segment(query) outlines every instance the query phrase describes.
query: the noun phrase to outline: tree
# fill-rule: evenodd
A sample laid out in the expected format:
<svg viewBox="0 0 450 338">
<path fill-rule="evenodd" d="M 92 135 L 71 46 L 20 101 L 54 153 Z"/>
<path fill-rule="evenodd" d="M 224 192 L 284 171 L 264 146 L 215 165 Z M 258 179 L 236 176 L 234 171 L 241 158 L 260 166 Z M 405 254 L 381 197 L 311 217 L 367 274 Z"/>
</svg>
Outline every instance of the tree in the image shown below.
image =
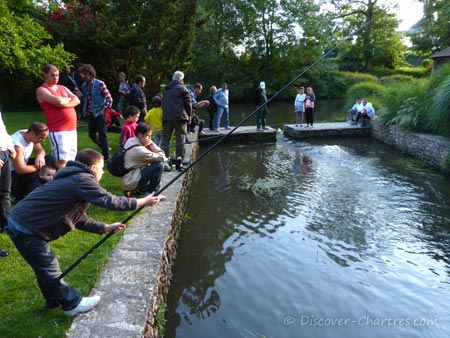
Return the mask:
<svg viewBox="0 0 450 338">
<path fill-rule="evenodd" d="M 70 63 L 73 55 L 65 51 L 62 44 L 58 44 L 51 46 L 49 42 L 51 35 L 46 32 L 43 26 L 40 25 L 27 14 L 23 14 L 30 9 L 26 1 L 6 3 L 4 0 L 0 0 L 0 51 L 0 72 L 2 80 L 1 96 L 0 99 L 5 105 L 10 105 L 14 102 L 19 102 L 23 103 L 35 102 L 34 95 L 34 90 L 38 80 L 40 81 L 43 66 L 49 62 L 61 67 Z M 20 88 L 20 91 L 13 89 Z"/>
<path fill-rule="evenodd" d="M 343 37 L 348 36 L 352 40 L 348 40 L 339 47 L 339 52 L 341 65 L 341 69 L 352 71 L 370 71 L 375 67 L 394 68 L 400 64 L 403 59 L 403 55 L 405 48 L 402 42 L 402 38 L 400 33 L 396 31 L 398 24 L 398 20 L 394 14 L 389 13 L 388 8 L 376 6 L 377 0 L 366 0 L 366 2 L 351 0 L 332 0 L 331 3 L 339 9 L 335 12 L 336 18 L 342 18 L 341 24 L 343 28 L 341 33 Z"/>
<path fill-rule="evenodd" d="M 57 8 L 49 8 L 47 25 L 57 41 L 62 41 L 67 49 L 76 54 L 81 62 L 93 64 L 99 74 L 107 81 L 115 82 L 118 71 L 124 71 L 129 75 L 144 74 L 147 79 L 147 91 L 154 93 L 160 91 L 160 84 L 170 78 L 174 70 L 183 69 L 190 57 L 190 48 L 192 43 L 194 27 L 194 20 L 197 6 L 195 0 L 179 0 L 173 1 L 155 0 L 151 1 L 113 0 L 81 0 L 68 2 L 64 5 Z"/>
<path fill-rule="evenodd" d="M 335 17 L 342 19 L 343 31 L 343 36 L 353 37 L 353 41 L 347 43 L 343 45 L 344 52 L 342 58 L 343 60 L 347 59 L 353 63 L 358 60 L 362 61 L 364 66 L 352 70 L 360 70 L 369 71 L 375 66 L 381 66 L 391 68 L 395 67 L 402 56 L 403 50 L 400 34 L 395 31 L 398 26 L 398 20 L 394 15 L 389 13 L 389 8 L 385 6 L 381 6 L 377 5 L 378 0 L 329 0 L 335 9 Z M 380 55 L 388 56 L 385 62 Z"/>
<path fill-rule="evenodd" d="M 412 45 L 412 49 L 422 54 L 428 55 L 446 48 L 450 46 L 450 32 L 449 28 L 450 14 L 450 2 L 445 0 L 418 0 L 424 3 L 424 13 L 422 19 L 414 25 L 408 35 L 411 39 Z"/>
</svg>

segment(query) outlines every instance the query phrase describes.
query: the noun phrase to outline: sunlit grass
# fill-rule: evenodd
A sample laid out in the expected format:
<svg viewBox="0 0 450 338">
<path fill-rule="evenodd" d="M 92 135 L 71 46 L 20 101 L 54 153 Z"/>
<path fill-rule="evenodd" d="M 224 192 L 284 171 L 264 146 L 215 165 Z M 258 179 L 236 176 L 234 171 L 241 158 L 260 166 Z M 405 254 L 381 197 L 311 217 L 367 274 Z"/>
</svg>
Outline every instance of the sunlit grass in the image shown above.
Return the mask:
<svg viewBox="0 0 450 338">
<path fill-rule="evenodd" d="M 0 247 L 9 252 L 9 256 L 5 258 L 0 258 L 0 337 L 64 337 L 73 319 L 65 316 L 61 309 L 49 311 L 44 308 L 44 300 L 38 287 L 32 270 L 19 254 L 6 234 L 0 234 Z M 94 285 L 102 268 L 105 264 L 111 250 L 120 239 L 122 235 L 117 233 L 89 256 L 65 278 L 70 283 L 83 295 L 87 295 Z M 51 243 L 63 271 L 102 238 L 98 235 L 76 230 Z M 41 112 L 31 112 L 19 113 L 12 112 L 1 114 L 10 135 L 18 129 L 26 129 L 32 121 L 46 121 Z M 129 213 L 106 211 L 100 207 L 91 206 L 88 212 L 89 216 L 97 220 L 108 223 L 124 220 Z M 87 123 L 83 121 L 79 124 L 78 137 L 78 149 L 87 148 L 99 149 L 89 138 L 87 134 Z M 122 194 L 118 178 L 112 176 L 106 170 L 100 185 L 113 193 L 118 195 Z M 117 150 L 119 134 L 111 133 L 107 135 L 113 151 Z M 43 145 L 50 153 L 50 144 L 48 140 Z"/>
</svg>

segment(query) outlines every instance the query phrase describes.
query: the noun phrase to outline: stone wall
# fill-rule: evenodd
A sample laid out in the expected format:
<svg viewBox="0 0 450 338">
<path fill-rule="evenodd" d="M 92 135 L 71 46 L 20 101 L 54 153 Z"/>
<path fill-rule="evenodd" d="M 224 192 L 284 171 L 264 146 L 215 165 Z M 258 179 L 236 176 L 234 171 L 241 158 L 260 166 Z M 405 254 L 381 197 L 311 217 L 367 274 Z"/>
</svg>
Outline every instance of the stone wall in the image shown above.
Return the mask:
<svg viewBox="0 0 450 338">
<path fill-rule="evenodd" d="M 375 122 L 372 126 L 372 137 L 377 139 L 398 149 L 408 155 L 421 160 L 433 167 L 439 169 L 442 173 L 449 174 L 449 169 L 444 166 L 443 159 L 444 156 L 450 154 L 450 139 L 434 135 L 413 133 L 403 130 L 398 125 L 384 126 Z"/>
<path fill-rule="evenodd" d="M 176 255 L 181 228 L 185 221 L 185 212 L 192 180 L 193 170 L 189 170 L 185 174 L 181 188 L 179 192 L 176 207 L 173 213 L 169 230 L 167 234 L 161 257 L 154 287 L 148 310 L 146 323 L 143 334 L 144 338 L 155 338 L 160 336 L 156 321 L 156 316 L 161 306 L 165 306 L 172 276 L 172 270 Z M 192 151 L 189 158 L 194 161 L 198 155 L 198 144 L 192 144 Z M 186 151 L 187 156 L 190 151 Z"/>
</svg>

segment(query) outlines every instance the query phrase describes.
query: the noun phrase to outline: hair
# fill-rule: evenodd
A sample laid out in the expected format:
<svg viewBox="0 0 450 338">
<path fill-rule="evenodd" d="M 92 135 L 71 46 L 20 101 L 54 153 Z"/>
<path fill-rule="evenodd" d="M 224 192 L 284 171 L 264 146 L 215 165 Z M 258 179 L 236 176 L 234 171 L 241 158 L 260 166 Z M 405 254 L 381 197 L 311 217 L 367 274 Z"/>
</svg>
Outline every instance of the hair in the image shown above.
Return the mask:
<svg viewBox="0 0 450 338">
<path fill-rule="evenodd" d="M 74 160 L 84 164 L 89 167 L 100 162 L 103 159 L 103 155 L 97 151 L 92 149 L 83 149 L 78 152 Z"/>
<path fill-rule="evenodd" d="M 199 83 L 197 83 L 193 85 L 193 89 L 197 89 L 196 88 L 202 89 L 203 88 L 201 84 Z"/>
<path fill-rule="evenodd" d="M 32 122 L 28 128 L 27 132 L 33 132 L 37 135 L 41 135 L 40 134 L 49 130 L 46 124 L 45 124 L 41 122 Z"/>
<path fill-rule="evenodd" d="M 210 87 L 210 93 L 217 92 L 217 87 L 213 85 L 213 86 Z"/>
<path fill-rule="evenodd" d="M 136 75 L 135 79 L 135 83 L 138 84 L 141 82 L 144 82 L 145 80 L 145 76 L 141 74 L 137 74 L 139 75 Z"/>
<path fill-rule="evenodd" d="M 132 105 L 126 108 L 124 112 L 124 117 L 127 118 L 131 116 L 134 116 L 140 113 L 140 111 L 136 106 Z"/>
<path fill-rule="evenodd" d="M 51 68 L 54 68 L 59 71 L 58 67 L 54 66 L 56 65 L 50 64 L 46 64 L 43 69 L 43 71 L 46 75 L 47 74 L 53 69 Z"/>
<path fill-rule="evenodd" d="M 147 133 L 147 132 L 152 130 L 152 128 L 149 123 L 144 122 L 140 122 L 137 127 L 135 131 L 135 136 L 137 136 L 139 134 L 143 134 Z"/>
<path fill-rule="evenodd" d="M 313 94 L 314 94 L 313 88 L 311 87 L 307 87 L 306 90 L 310 89 Z"/>
<path fill-rule="evenodd" d="M 54 166 L 50 165 L 46 165 L 42 166 L 39 170 L 39 174 L 43 174 L 49 171 L 50 170 L 55 170 L 56 172 L 56 168 Z"/>
<path fill-rule="evenodd" d="M 300 87 L 299 88 L 299 92 L 300 90 L 304 90 L 306 89 L 302 86 Z"/>
<path fill-rule="evenodd" d="M 80 72 L 83 73 L 87 73 L 93 77 L 96 77 L 96 72 L 94 67 L 90 64 L 85 64 L 80 68 Z"/>
<path fill-rule="evenodd" d="M 156 95 L 157 96 L 153 96 L 151 102 L 153 107 L 160 107 L 162 103 L 161 97 Z"/>
<path fill-rule="evenodd" d="M 124 76 L 126 79 L 126 74 L 123 72 L 119 72 L 118 76 L 121 77 L 119 76 Z"/>
<path fill-rule="evenodd" d="M 181 81 L 184 79 L 184 73 L 181 71 L 175 71 L 173 75 L 172 80 Z"/>
<path fill-rule="evenodd" d="M 67 162 L 64 160 L 58 160 L 57 162 L 56 160 L 54 167 L 55 165 L 55 168 L 57 171 L 65 167 Z"/>
</svg>

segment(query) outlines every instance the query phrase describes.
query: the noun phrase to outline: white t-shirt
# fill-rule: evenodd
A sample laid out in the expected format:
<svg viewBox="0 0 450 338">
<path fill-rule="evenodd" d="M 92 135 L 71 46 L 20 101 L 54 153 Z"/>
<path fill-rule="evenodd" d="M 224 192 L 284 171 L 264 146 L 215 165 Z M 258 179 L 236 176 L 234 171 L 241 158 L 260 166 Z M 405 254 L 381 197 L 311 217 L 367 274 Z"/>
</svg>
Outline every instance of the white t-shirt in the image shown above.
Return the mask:
<svg viewBox="0 0 450 338">
<path fill-rule="evenodd" d="M 34 148 L 34 143 L 32 142 L 28 142 L 24 139 L 23 134 L 27 131 L 25 130 L 20 130 L 16 132 L 11 136 L 12 140 L 14 146 L 17 146 L 21 148 L 23 152 L 24 158 L 24 163 L 27 164 L 33 152 Z"/>
</svg>

